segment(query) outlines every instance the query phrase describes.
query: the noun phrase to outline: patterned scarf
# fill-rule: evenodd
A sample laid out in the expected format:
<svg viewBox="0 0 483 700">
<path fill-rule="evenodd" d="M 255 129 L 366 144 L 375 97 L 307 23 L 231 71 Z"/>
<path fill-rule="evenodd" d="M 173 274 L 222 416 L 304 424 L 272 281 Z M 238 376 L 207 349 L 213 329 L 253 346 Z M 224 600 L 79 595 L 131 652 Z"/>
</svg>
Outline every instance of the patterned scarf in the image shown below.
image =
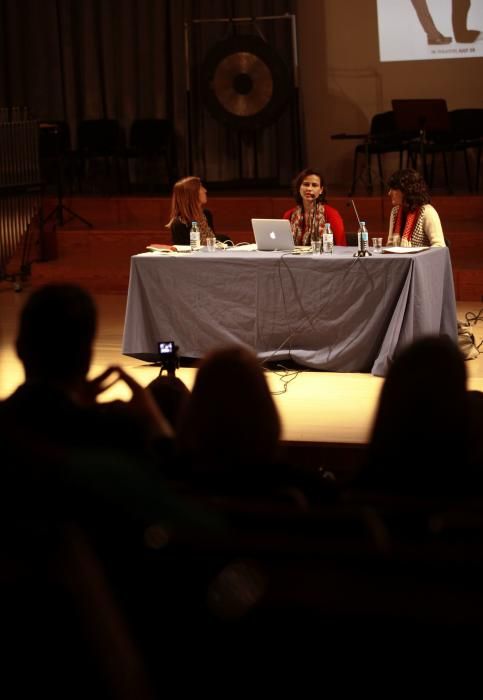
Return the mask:
<svg viewBox="0 0 483 700">
<path fill-rule="evenodd" d="M 216 237 L 213 231 L 209 225 L 206 217 L 203 211 L 198 220 L 198 223 L 200 231 L 200 243 L 205 246 L 206 242 L 206 237 Z M 188 227 L 188 231 L 190 230 L 191 224 L 194 219 L 187 221 L 178 216 L 178 220 Z"/>
<path fill-rule="evenodd" d="M 205 216 L 204 211 L 201 216 L 199 221 L 200 233 L 201 244 L 204 245 L 206 244 L 206 237 L 214 237 L 214 233 L 208 223 L 206 216 Z"/>
<path fill-rule="evenodd" d="M 297 206 L 291 215 L 290 220 L 295 245 L 309 245 L 312 237 L 312 232 L 316 232 L 316 234 L 320 239 L 323 233 L 325 222 L 325 206 L 321 203 L 317 203 L 315 208 L 307 215 L 307 222 L 305 219 L 303 207 Z"/>
<path fill-rule="evenodd" d="M 411 247 L 414 246 L 426 246 L 430 245 L 429 238 L 425 235 L 423 227 L 423 216 L 425 207 L 424 205 L 417 210 L 408 212 L 403 230 L 401 233 L 402 213 L 402 207 L 398 206 L 394 207 L 391 213 L 392 235 L 401 235 L 401 246 Z"/>
</svg>

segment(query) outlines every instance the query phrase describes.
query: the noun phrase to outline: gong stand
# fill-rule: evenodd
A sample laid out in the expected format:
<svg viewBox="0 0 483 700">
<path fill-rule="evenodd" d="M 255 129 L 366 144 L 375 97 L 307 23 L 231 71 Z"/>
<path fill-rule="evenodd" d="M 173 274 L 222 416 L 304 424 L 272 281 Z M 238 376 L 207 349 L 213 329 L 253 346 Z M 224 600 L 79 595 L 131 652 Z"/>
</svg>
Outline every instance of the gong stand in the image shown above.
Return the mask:
<svg viewBox="0 0 483 700">
<path fill-rule="evenodd" d="M 258 177 L 257 132 L 275 122 L 288 103 L 291 103 L 292 156 L 295 169 L 301 169 L 301 151 L 299 107 L 298 100 L 298 63 L 295 14 L 287 14 L 258 17 L 198 19 L 185 23 L 185 68 L 187 125 L 186 160 L 190 174 L 193 167 L 193 123 L 192 118 L 193 104 L 191 83 L 190 24 L 224 23 L 233 28 L 235 24 L 249 23 L 254 25 L 257 34 L 232 35 L 216 44 L 208 52 L 202 65 L 201 93 L 205 107 L 213 117 L 238 132 L 239 172 L 241 178 L 243 145 L 249 144 L 253 150 L 254 176 Z M 257 24 L 266 21 L 290 21 L 292 68 L 292 78 L 286 65 L 263 38 Z"/>
</svg>

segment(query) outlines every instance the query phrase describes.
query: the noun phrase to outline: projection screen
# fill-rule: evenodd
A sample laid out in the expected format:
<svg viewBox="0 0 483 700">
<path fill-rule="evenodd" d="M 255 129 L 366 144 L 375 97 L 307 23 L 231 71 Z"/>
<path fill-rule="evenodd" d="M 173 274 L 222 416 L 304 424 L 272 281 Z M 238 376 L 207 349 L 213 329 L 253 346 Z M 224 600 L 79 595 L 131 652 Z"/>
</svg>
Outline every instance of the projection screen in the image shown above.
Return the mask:
<svg viewBox="0 0 483 700">
<path fill-rule="evenodd" d="M 483 0 L 377 0 L 378 29 L 380 58 L 381 62 L 467 58 L 483 57 Z"/>
</svg>

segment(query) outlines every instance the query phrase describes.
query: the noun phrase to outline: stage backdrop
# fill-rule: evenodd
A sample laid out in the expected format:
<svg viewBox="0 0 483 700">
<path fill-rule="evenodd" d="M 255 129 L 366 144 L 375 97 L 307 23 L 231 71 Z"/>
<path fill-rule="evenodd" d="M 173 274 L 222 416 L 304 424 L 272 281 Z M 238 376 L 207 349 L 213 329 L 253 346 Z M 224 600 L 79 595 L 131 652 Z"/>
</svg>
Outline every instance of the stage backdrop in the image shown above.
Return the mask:
<svg viewBox="0 0 483 700">
<path fill-rule="evenodd" d="M 78 123 L 84 119 L 115 118 L 119 120 L 127 138 L 133 119 L 158 117 L 172 119 L 176 132 L 178 171 L 182 176 L 191 171 L 210 181 L 263 178 L 289 183 L 295 168 L 294 143 L 300 144 L 300 130 L 290 109 L 295 79 L 292 58 L 290 24 L 288 20 L 234 23 L 227 21 L 234 16 L 248 18 L 283 15 L 293 9 L 291 0 L 215 1 L 211 2 L 152 0 L 0 0 L 0 49 L 3 61 L 0 71 L 0 106 L 28 105 L 33 115 L 44 121 L 67 120 L 75 148 Z M 242 102 L 260 114 L 245 122 L 220 118 L 207 97 L 208 70 L 228 68 L 213 64 L 215 51 L 223 42 L 233 85 Z M 259 63 L 246 68 L 243 59 L 246 53 L 239 42 L 244 36 L 265 49 L 265 73 L 260 50 L 254 54 Z M 276 93 L 267 108 L 258 100 L 270 83 Z M 226 99 L 227 88 L 218 81 L 215 92 L 220 99 Z M 204 25 L 198 20 L 211 20 Z"/>
</svg>

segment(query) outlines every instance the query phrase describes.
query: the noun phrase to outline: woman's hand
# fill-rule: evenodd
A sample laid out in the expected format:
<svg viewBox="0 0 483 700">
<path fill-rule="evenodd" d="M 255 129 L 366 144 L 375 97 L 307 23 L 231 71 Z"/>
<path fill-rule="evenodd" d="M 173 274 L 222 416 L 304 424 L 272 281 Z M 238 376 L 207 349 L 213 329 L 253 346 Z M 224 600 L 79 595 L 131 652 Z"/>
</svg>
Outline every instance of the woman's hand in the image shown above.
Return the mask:
<svg viewBox="0 0 483 700">
<path fill-rule="evenodd" d="M 83 405 L 92 405 L 103 392 L 109 389 L 119 381 L 123 381 L 130 388 L 132 396 L 128 404 L 135 415 L 145 422 L 153 436 L 173 437 L 173 431 L 171 426 L 156 403 L 150 391 L 141 386 L 137 381 L 119 366 L 110 366 L 98 376 L 85 382 L 83 389 L 78 398 Z"/>
</svg>

